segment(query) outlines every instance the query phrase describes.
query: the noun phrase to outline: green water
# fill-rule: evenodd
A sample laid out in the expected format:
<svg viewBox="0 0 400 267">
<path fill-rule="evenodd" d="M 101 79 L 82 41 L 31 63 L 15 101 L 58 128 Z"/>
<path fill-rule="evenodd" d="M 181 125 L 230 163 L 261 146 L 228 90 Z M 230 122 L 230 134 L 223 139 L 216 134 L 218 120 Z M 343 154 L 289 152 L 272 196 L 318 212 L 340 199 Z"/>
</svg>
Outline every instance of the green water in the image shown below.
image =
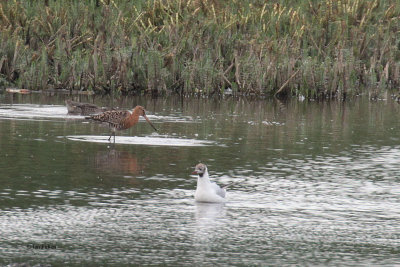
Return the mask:
<svg viewBox="0 0 400 267">
<path fill-rule="evenodd" d="M 128 131 L 117 134 L 115 145 L 105 142 L 96 142 L 96 138 L 108 138 L 108 129 L 77 116 L 67 116 L 63 96 L 16 95 L 2 94 L 0 98 L 0 264 L 22 263 L 79 266 L 168 265 L 225 266 L 240 265 L 244 266 L 325 265 L 346 266 L 400 265 L 400 133 L 400 105 L 389 99 L 376 102 L 361 98 L 344 103 L 289 102 L 238 100 L 231 99 L 219 100 L 168 98 L 161 99 L 127 98 L 112 101 L 108 98 L 82 99 L 103 106 L 111 105 L 129 109 L 138 104 L 146 107 L 149 118 L 160 131 L 156 134 L 144 120 Z M 207 164 L 211 178 L 220 185 L 240 181 L 228 190 L 228 202 L 224 204 L 195 203 L 193 196 L 197 179 L 191 173 L 198 162 Z"/>
</svg>

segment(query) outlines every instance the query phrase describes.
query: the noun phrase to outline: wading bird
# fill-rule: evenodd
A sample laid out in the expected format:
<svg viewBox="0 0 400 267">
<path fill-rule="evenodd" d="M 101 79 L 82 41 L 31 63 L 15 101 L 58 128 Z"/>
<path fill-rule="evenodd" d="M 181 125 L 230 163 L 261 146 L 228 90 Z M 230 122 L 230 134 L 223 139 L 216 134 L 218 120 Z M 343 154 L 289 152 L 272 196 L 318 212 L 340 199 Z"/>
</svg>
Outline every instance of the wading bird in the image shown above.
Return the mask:
<svg viewBox="0 0 400 267">
<path fill-rule="evenodd" d="M 197 187 L 195 193 L 195 200 L 199 202 L 224 202 L 227 200 L 225 199 L 226 193 L 226 189 L 229 185 L 222 188 L 215 183 L 210 181 L 208 172 L 207 168 L 205 164 L 200 163 L 195 166 L 195 170 L 192 174 L 198 174 Z"/>
<path fill-rule="evenodd" d="M 99 107 L 93 104 L 87 103 L 83 103 L 70 100 L 65 100 L 66 105 L 68 110 L 68 114 L 77 114 L 85 116 L 89 115 L 96 114 L 110 110 L 109 108 Z"/>
<path fill-rule="evenodd" d="M 85 118 L 105 123 L 107 122 L 112 132 L 108 140 L 110 141 L 112 136 L 114 136 L 114 144 L 115 142 L 115 132 L 128 129 L 135 125 L 139 120 L 139 116 L 143 116 L 146 120 L 152 127 L 156 132 L 157 130 L 147 117 L 145 113 L 145 109 L 141 106 L 136 106 L 132 112 L 125 110 L 109 110 L 97 115 L 93 115 Z"/>
</svg>

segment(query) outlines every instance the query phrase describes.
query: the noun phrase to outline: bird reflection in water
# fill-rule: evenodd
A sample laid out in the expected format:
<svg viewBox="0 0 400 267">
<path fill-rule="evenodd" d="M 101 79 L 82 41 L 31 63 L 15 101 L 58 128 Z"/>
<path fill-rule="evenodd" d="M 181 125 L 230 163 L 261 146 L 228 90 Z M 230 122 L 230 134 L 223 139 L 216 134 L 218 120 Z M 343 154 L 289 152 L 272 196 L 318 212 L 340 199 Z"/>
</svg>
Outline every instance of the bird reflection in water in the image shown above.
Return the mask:
<svg viewBox="0 0 400 267">
<path fill-rule="evenodd" d="M 206 225 L 209 223 L 214 224 L 216 220 L 223 219 L 225 216 L 226 211 L 225 207 L 225 203 L 214 203 L 200 202 L 196 202 L 196 211 L 195 216 L 198 224 L 202 224 Z"/>
<path fill-rule="evenodd" d="M 221 230 L 226 231 L 226 210 L 225 203 L 217 203 L 195 202 L 195 217 L 196 221 L 194 234 L 195 242 L 195 249 L 197 252 L 194 260 L 197 262 L 203 262 L 206 257 L 208 257 L 209 248 L 215 245 L 216 241 L 220 239 Z"/>
<path fill-rule="evenodd" d="M 95 155 L 94 162 L 96 169 L 100 170 L 103 172 L 115 174 L 120 174 L 126 176 L 135 176 L 142 173 L 144 165 L 139 162 L 135 154 L 133 154 L 127 151 L 120 151 L 113 148 L 106 151 L 100 151 Z"/>
</svg>

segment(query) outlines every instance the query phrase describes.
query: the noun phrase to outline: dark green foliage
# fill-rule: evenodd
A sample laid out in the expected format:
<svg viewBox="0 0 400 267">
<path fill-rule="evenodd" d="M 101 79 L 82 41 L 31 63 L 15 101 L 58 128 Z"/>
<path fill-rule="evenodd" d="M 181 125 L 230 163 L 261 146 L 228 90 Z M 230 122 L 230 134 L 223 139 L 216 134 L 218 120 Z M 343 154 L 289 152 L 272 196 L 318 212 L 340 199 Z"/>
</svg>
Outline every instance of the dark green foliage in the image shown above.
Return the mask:
<svg viewBox="0 0 400 267">
<path fill-rule="evenodd" d="M 17 1 L 0 2 L 0 78 L 15 85 L 31 89 L 61 88 L 80 90 L 91 90 L 97 93 L 145 94 L 164 94 L 174 92 L 185 94 L 219 94 L 229 87 L 235 93 L 265 95 L 302 95 L 312 98 L 337 97 L 364 92 L 380 92 L 384 89 L 398 88 L 400 84 L 400 7 L 395 0 L 379 1 L 375 0 L 273 1 L 173 0 L 136 1 L 108 0 L 84 1 Z"/>
</svg>

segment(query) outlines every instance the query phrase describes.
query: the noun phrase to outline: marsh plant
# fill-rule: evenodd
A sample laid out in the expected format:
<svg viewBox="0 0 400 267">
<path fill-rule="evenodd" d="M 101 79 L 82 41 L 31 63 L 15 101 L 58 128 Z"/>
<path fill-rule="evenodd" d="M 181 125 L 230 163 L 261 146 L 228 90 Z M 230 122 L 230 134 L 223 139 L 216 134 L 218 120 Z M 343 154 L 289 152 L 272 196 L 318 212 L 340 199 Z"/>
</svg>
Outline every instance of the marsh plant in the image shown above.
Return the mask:
<svg viewBox="0 0 400 267">
<path fill-rule="evenodd" d="M 300 95 L 310 98 L 341 98 L 362 93 L 378 95 L 385 89 L 400 88 L 400 5 L 394 0 L 301 0 L 297 1 L 279 0 L 274 1 L 172 0 L 132 1 L 112 0 L 72 1 L 48 0 L 4 0 L 0 4 L 0 85 L 5 84 L 36 90 L 56 89 L 87 90 L 97 93 L 140 94 L 150 93 L 156 95 L 172 93 L 209 95 L 222 94 L 227 91 L 237 94 L 272 95 Z"/>
</svg>

